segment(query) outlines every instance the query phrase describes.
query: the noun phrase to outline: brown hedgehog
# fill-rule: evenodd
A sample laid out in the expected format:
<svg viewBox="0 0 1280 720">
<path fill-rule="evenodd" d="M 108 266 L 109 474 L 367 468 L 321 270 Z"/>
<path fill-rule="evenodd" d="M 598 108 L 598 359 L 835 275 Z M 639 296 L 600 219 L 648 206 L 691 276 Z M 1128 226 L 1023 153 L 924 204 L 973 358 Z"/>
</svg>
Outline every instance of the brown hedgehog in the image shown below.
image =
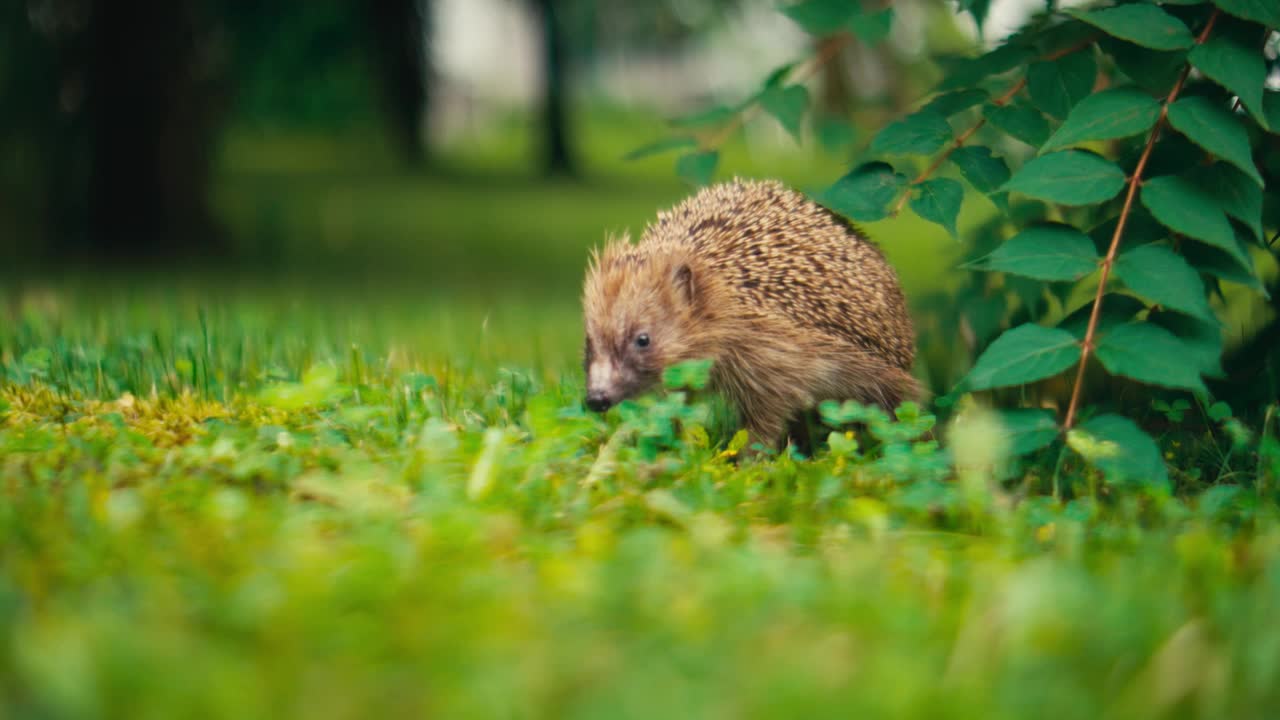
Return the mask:
<svg viewBox="0 0 1280 720">
<path fill-rule="evenodd" d="M 911 372 L 914 355 L 914 330 L 897 277 L 878 249 L 840 217 L 775 181 L 736 181 L 706 188 L 656 219 L 636 245 L 624 237 L 593 254 L 584 286 L 586 405 L 598 412 L 657 384 L 665 367 L 689 359 L 712 359 L 712 387 L 725 394 L 737 408 L 754 442 L 778 448 L 790 423 L 822 399 L 853 400 L 890 409 L 919 394 L 919 386 Z"/>
</svg>

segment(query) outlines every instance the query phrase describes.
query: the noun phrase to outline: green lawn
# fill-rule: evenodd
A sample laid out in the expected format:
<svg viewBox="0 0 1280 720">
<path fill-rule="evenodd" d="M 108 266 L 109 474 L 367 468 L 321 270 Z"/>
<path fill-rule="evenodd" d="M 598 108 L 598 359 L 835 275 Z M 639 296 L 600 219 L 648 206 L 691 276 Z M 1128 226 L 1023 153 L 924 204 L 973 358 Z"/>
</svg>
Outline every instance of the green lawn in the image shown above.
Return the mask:
<svg viewBox="0 0 1280 720">
<path fill-rule="evenodd" d="M 114 293 L 28 286 L 13 293 L 0 321 L 0 712 L 5 717 L 908 717 L 933 718 L 1266 717 L 1280 702 L 1280 523 L 1272 478 L 1257 489 L 1228 485 L 1192 498 L 1106 482 L 1070 461 L 1061 470 L 1065 500 L 1047 498 L 1048 468 L 1030 467 L 999 485 L 998 438 L 980 414 L 964 415 L 945 452 L 919 437 L 927 416 L 836 442 L 817 459 L 731 459 L 724 428 L 702 432 L 703 406 L 671 396 L 597 417 L 580 410 L 576 317 L 560 308 L 496 302 L 490 314 L 411 295 L 367 298 L 284 288 Z"/>
<path fill-rule="evenodd" d="M 838 426 L 816 458 L 743 456 L 723 409 L 699 393 L 672 392 L 595 416 L 581 409 L 579 288 L 586 249 L 610 230 L 633 229 L 684 193 L 663 157 L 628 167 L 617 159 L 643 132 L 618 139 L 608 125 L 585 131 L 588 181 L 545 183 L 518 169 L 519 146 L 474 144 L 444 158 L 445 170 L 409 175 L 368 160 L 369 151 L 239 137 L 227 145 L 216 202 L 255 262 L 239 271 L 163 277 L 124 273 L 82 281 L 9 276 L 0 295 L 0 718 L 367 717 L 514 718 L 1268 718 L 1280 704 L 1280 503 L 1280 457 L 1273 419 L 1235 450 L 1226 434 L 1161 438 L 1171 460 L 1216 451 L 1218 476 L 1172 487 L 1103 477 L 1066 451 L 1018 465 L 990 416 L 968 405 L 941 429 L 919 409 L 851 433 Z M 905 218 L 870 225 L 915 298 L 949 283 L 959 247 L 938 228 Z M 726 171 L 783 177 L 799 187 L 821 185 L 840 172 L 840 159 L 750 155 L 735 145 Z M 967 225 L 986 211 L 969 202 Z"/>
</svg>

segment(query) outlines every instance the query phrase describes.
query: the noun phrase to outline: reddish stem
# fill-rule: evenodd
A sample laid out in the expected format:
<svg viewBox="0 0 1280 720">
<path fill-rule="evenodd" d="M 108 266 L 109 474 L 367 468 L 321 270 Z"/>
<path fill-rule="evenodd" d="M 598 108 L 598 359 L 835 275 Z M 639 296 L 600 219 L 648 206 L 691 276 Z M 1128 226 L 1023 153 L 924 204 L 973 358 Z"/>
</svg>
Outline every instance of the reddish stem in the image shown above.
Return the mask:
<svg viewBox="0 0 1280 720">
<path fill-rule="evenodd" d="M 987 119 L 984 115 L 970 127 L 954 139 L 953 143 L 933 160 L 930 165 L 908 184 L 907 189 L 894 205 L 891 215 L 896 216 L 906 204 L 910 193 L 910 188 L 920 184 L 933 175 L 949 157 L 986 124 Z M 1025 74 L 1020 80 L 999 97 L 991 102 L 996 106 L 1005 106 L 1027 85 Z M 1095 38 L 1090 39 L 1048 54 L 1040 59 L 1047 62 L 1055 60 L 1089 46 L 1094 42 Z"/>
<path fill-rule="evenodd" d="M 987 118 L 983 116 L 977 120 L 974 124 L 954 139 L 951 145 L 934 159 L 928 167 L 909 183 L 908 188 L 899 199 L 890 214 L 895 217 L 905 205 L 910 193 L 909 188 L 918 185 L 928 179 L 957 150 L 962 147 L 967 140 L 986 124 Z M 998 98 L 992 101 L 992 105 L 1001 106 L 1007 104 L 1026 84 L 1025 76 Z"/>
<path fill-rule="evenodd" d="M 1099 281 L 1085 336 L 1081 344 L 1081 355 L 1064 425 L 1065 430 L 1071 429 L 1075 421 L 1088 358 L 1094 349 L 1095 337 L 1108 279 L 1139 187 L 1148 161 L 1164 124 L 1167 120 L 1168 108 L 1176 99 L 1184 84 L 1190 69 L 1189 65 L 1184 67 L 1177 81 L 1163 103 L 1157 121 L 1153 127 L 1143 152 L 1128 183 L 1126 198 L 1106 255 L 1102 263 Z M 1196 41 L 1199 45 L 1206 41 L 1221 11 L 1215 9 Z"/>
</svg>

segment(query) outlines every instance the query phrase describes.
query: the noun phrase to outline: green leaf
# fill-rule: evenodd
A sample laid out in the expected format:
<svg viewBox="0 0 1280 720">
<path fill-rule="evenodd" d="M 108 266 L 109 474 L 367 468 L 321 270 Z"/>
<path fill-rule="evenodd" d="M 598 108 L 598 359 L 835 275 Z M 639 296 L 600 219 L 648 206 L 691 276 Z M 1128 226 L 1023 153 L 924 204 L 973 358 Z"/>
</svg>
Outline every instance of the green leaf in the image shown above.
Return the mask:
<svg viewBox="0 0 1280 720">
<path fill-rule="evenodd" d="M 29 371 L 34 371 L 42 374 L 47 372 L 51 364 L 53 356 L 52 351 L 44 347 L 37 347 L 25 352 L 21 358 L 20 365 Z"/>
<path fill-rule="evenodd" d="M 1198 393 L 1208 394 L 1200 377 L 1198 365 L 1178 338 L 1163 328 L 1148 322 L 1136 321 L 1117 326 L 1107 331 L 1097 343 L 1096 354 L 1100 362 L 1110 373 L 1127 377 L 1146 383 L 1166 387 L 1191 390 Z"/>
<path fill-rule="evenodd" d="M 959 0 L 959 6 L 962 10 L 970 13 L 974 20 L 981 34 L 991 4 L 991 0 Z"/>
<path fill-rule="evenodd" d="M 891 29 L 894 15 L 892 7 L 872 13 L 857 13 L 848 22 L 849 29 L 867 45 L 874 46 L 882 42 L 888 35 Z"/>
<path fill-rule="evenodd" d="M 766 79 L 763 88 L 766 91 L 770 89 L 781 87 L 787 77 L 797 64 L 793 62 L 785 64 L 774 69 Z"/>
<path fill-rule="evenodd" d="M 938 90 L 950 90 L 973 87 L 989 76 L 1002 74 L 1025 64 L 1032 56 L 1032 50 L 1024 46 L 1011 43 L 1006 43 L 977 58 L 962 58 L 949 61 L 947 76 L 939 86 Z"/>
<path fill-rule="evenodd" d="M 1104 296 L 1095 333 L 1103 333 L 1110 329 L 1133 319 L 1136 314 L 1146 309 L 1146 305 L 1135 297 L 1117 294 L 1106 294 Z M 1059 328 L 1070 333 L 1078 339 L 1084 340 L 1094 304 L 1092 300 L 1071 313 L 1058 324 Z"/>
<path fill-rule="evenodd" d="M 1202 96 L 1193 96 L 1178 100 L 1169 107 L 1168 118 L 1173 127 L 1208 152 L 1236 166 L 1261 187 L 1264 182 L 1253 162 L 1247 131 L 1238 118 L 1229 110 Z"/>
<path fill-rule="evenodd" d="M 965 319 L 973 333 L 974 341 L 984 346 L 1001 330 L 1008 308 L 1008 299 L 1004 293 L 985 295 L 980 291 L 962 292 L 956 296 L 955 301 L 959 308 L 959 315 Z"/>
<path fill-rule="evenodd" d="M 1040 409 L 1013 409 L 999 411 L 998 415 L 1010 442 L 1010 452 L 1019 456 L 1028 454 L 1049 445 L 1059 435 L 1059 428 L 1052 412 Z"/>
<path fill-rule="evenodd" d="M 820 36 L 843 30 L 850 19 L 860 11 L 858 4 L 847 0 L 807 0 L 782 8 L 781 12 L 799 25 L 809 34 Z"/>
<path fill-rule="evenodd" d="M 1168 237 L 1173 233 L 1155 220 L 1142 207 L 1133 207 L 1127 217 L 1123 232 L 1122 245 L 1127 248 L 1158 241 Z M 1119 214 L 1097 225 L 1089 230 L 1089 234 L 1100 254 L 1105 254 L 1108 250 L 1119 222 Z"/>
<path fill-rule="evenodd" d="M 1073 107 L 1092 92 L 1096 78 L 1097 67 L 1090 49 L 1071 53 L 1055 60 L 1035 62 L 1029 67 L 1027 75 L 1027 89 L 1033 103 L 1041 110 L 1057 118 L 1065 118 Z"/>
<path fill-rule="evenodd" d="M 1237 220 L 1250 230 L 1256 240 L 1263 239 L 1262 214 L 1263 189 L 1233 167 L 1224 163 L 1216 163 L 1209 166 L 1196 168 L 1190 175 L 1200 187 L 1209 189 L 1228 216 Z"/>
<path fill-rule="evenodd" d="M 663 370 L 662 377 L 663 386 L 669 389 L 683 389 L 702 390 L 710 383 L 710 373 L 713 361 L 709 359 L 700 359 L 698 360 L 688 360 L 674 364 Z"/>
<path fill-rule="evenodd" d="M 1002 244 L 992 253 L 976 262 L 983 270 L 1005 272 L 1048 281 L 1072 281 L 1080 279 L 1097 269 L 1099 260 L 1092 241 L 1077 229 L 1067 225 L 1050 224 L 1029 227 Z"/>
<path fill-rule="evenodd" d="M 679 177 L 694 186 L 704 186 L 710 183 L 718 165 L 720 154 L 716 151 L 705 151 L 686 154 L 680 157 L 676 163 L 676 172 Z"/>
<path fill-rule="evenodd" d="M 1074 335 L 1059 329 L 1042 327 L 1031 322 L 1006 331 L 983 352 L 963 382 L 963 386 L 971 390 L 979 390 L 1030 383 L 1058 374 L 1076 364 L 1080 355 L 1080 347 Z"/>
<path fill-rule="evenodd" d="M 1132 88 L 1113 88 L 1091 95 L 1078 103 L 1063 124 L 1045 144 L 1041 151 L 1047 151 L 1087 141 L 1116 139 L 1146 132 L 1154 125 L 1160 114 L 1161 104 L 1145 93 Z"/>
<path fill-rule="evenodd" d="M 954 163 L 966 180 L 977 190 L 987 195 L 998 207 L 1007 212 L 1008 206 L 1006 195 L 995 192 L 1010 178 L 1011 174 L 1003 158 L 993 156 L 989 148 L 978 146 L 960 147 L 952 153 L 949 159 Z"/>
<path fill-rule="evenodd" d="M 803 85 L 791 85 L 784 88 L 778 87 L 768 89 L 761 95 L 760 102 L 763 109 L 775 118 L 792 136 L 796 141 L 800 141 L 803 116 L 809 105 L 809 93 Z"/>
<path fill-rule="evenodd" d="M 984 90 L 976 88 L 970 88 L 939 94 L 928 102 L 922 109 L 932 111 L 945 118 L 949 117 L 986 101 L 989 97 L 989 93 Z"/>
<path fill-rule="evenodd" d="M 1004 186 L 1004 190 L 1021 193 L 1040 199 L 1065 205 L 1085 205 L 1101 203 L 1115 197 L 1125 185 L 1126 176 L 1115 164 L 1092 153 L 1079 150 L 1066 150 L 1037 157 L 1024 164 Z"/>
<path fill-rule="evenodd" d="M 983 109 L 984 115 L 991 125 L 1034 147 L 1042 145 L 1049 136 L 1049 126 L 1047 121 L 1037 109 L 1020 102 L 1016 102 L 1005 105 L 986 105 Z"/>
<path fill-rule="evenodd" d="M 911 207 L 921 218 L 938 224 L 944 227 L 953 239 L 958 239 L 957 220 L 964 193 L 963 188 L 958 181 L 947 178 L 936 178 L 921 183 L 915 187 L 910 202 Z"/>
<path fill-rule="evenodd" d="M 953 139 L 952 130 L 946 119 L 933 111 L 921 110 L 891 124 L 882 129 L 874 138 L 870 148 L 873 153 L 884 154 L 909 154 L 930 155 L 941 149 L 945 144 Z"/>
<path fill-rule="evenodd" d="M 1198 183 L 1184 176 L 1161 176 L 1145 181 L 1141 193 L 1141 202 L 1160 223 L 1177 232 L 1226 251 L 1243 262 L 1241 249 L 1237 245 L 1232 229 L 1218 201 L 1210 190 L 1200 187 Z"/>
<path fill-rule="evenodd" d="M 1280 92 L 1265 92 L 1263 98 L 1263 114 L 1266 120 L 1266 125 L 1272 134 L 1280 134 Z"/>
<path fill-rule="evenodd" d="M 721 126 L 733 119 L 742 108 L 721 105 L 716 106 L 680 117 L 669 120 L 668 124 L 674 128 L 683 129 L 697 129 Z"/>
<path fill-rule="evenodd" d="M 894 167 L 882 162 L 871 162 L 859 166 L 837 181 L 818 198 L 819 202 L 834 211 L 856 221 L 870 222 L 886 218 L 889 213 L 888 207 L 898 196 L 908 182 L 908 177 L 894 171 Z"/>
<path fill-rule="evenodd" d="M 1222 280 L 1243 285 L 1269 297 L 1265 287 L 1258 278 L 1251 258 L 1245 249 L 1243 239 L 1238 236 L 1237 241 L 1240 251 L 1246 260 L 1244 264 L 1235 256 L 1209 246 L 1192 243 L 1182 248 L 1182 254 L 1198 270 Z"/>
<path fill-rule="evenodd" d="M 1171 332 L 1180 339 L 1201 374 L 1208 377 L 1223 377 L 1220 361 L 1224 345 L 1223 326 L 1215 320 L 1211 322 L 1206 322 L 1181 313 L 1153 311 L 1148 317 L 1148 321 L 1156 324 Z"/>
<path fill-rule="evenodd" d="M 1219 33 L 1210 36 L 1206 41 L 1192 49 L 1188 56 L 1191 63 L 1206 76 L 1237 95 L 1245 107 L 1259 119 L 1263 119 L 1263 90 L 1266 78 L 1266 67 L 1260 47 L 1261 38 L 1254 38 L 1251 45 L 1249 39 L 1240 37 L 1238 33 Z"/>
<path fill-rule="evenodd" d="M 1195 38 L 1183 22 L 1154 5 L 1144 4 L 1130 4 L 1086 12 L 1074 12 L 1069 14 L 1102 30 L 1108 34 L 1144 47 L 1160 50 L 1177 50 L 1192 47 Z"/>
<path fill-rule="evenodd" d="M 632 161 L 641 159 L 673 150 L 697 147 L 697 138 L 682 136 L 668 138 L 653 142 L 631 151 L 624 156 L 625 160 Z"/>
<path fill-rule="evenodd" d="M 1273 29 L 1280 28 L 1280 4 L 1273 0 L 1214 0 L 1214 4 L 1226 12 L 1237 17 L 1256 22 Z"/>
<path fill-rule="evenodd" d="M 1103 37 L 1098 42 L 1099 48 L 1115 62 L 1116 67 L 1137 85 L 1151 92 L 1162 96 L 1167 95 L 1180 76 L 1185 66 L 1187 54 L 1185 50 L 1169 51 L 1159 51 L 1146 48 L 1121 40 L 1109 37 Z"/>
<path fill-rule="evenodd" d="M 822 148 L 832 152 L 844 150 L 854 143 L 855 137 L 854 129 L 847 121 L 835 115 L 827 114 L 820 114 L 812 118 L 813 132 Z"/>
<path fill-rule="evenodd" d="M 1122 254 L 1116 260 L 1115 271 L 1118 278 L 1124 282 L 1128 288 L 1148 300 L 1167 308 L 1189 314 L 1209 322 L 1217 322 L 1216 318 L 1206 299 L 1204 285 L 1198 273 L 1181 257 L 1164 245 L 1150 244 L 1137 247 Z"/>
<path fill-rule="evenodd" d="M 1153 302 L 1216 324 L 1217 319 L 1204 296 L 1204 284 L 1195 269 L 1164 245 L 1143 245 L 1116 257 L 1116 275 L 1133 291 Z"/>
<path fill-rule="evenodd" d="M 1085 457 L 1088 462 L 1101 470 L 1111 482 L 1121 483 L 1128 482 L 1157 486 L 1168 486 L 1168 471 L 1156 443 L 1131 420 L 1117 415 L 1106 414 L 1094 417 L 1068 433 L 1068 443 Z"/>
</svg>

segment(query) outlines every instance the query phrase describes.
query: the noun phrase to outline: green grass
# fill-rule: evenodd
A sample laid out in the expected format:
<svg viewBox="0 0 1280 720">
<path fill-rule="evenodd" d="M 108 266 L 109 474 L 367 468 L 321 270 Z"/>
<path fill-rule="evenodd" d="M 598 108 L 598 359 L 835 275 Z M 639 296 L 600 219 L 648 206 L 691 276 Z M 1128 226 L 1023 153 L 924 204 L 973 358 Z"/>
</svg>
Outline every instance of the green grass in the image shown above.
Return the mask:
<svg viewBox="0 0 1280 720">
<path fill-rule="evenodd" d="M 1212 466 L 1217 474 L 1160 488 L 1105 479 L 1069 452 L 1013 463 L 988 415 L 971 406 L 931 432 L 932 416 L 908 409 L 901 422 L 833 433 L 816 457 L 745 457 L 724 409 L 699 393 L 651 397 L 596 417 L 581 410 L 579 286 L 586 249 L 611 231 L 633 231 L 688 191 L 673 179 L 670 157 L 623 164 L 621 154 L 657 134 L 657 122 L 614 120 L 583 125 L 584 181 L 546 183 L 521 167 L 528 150 L 513 131 L 451 149 L 430 174 L 395 171 L 372 145 L 233 135 L 223 153 L 216 200 L 223 221 L 256 260 L 240 270 L 163 276 L 136 273 L 52 281 L 9 273 L 0 296 L 0 718 L 116 717 L 771 718 L 1266 718 L 1280 705 L 1280 514 L 1275 417 L 1253 431 L 1228 423 L 1204 438 L 1176 428 L 1160 437 L 1169 460 Z M 867 227 L 898 268 L 912 300 L 951 284 L 960 247 L 940 229 L 907 216 Z M 775 177 L 809 189 L 837 177 L 845 160 L 790 151 L 752 152 L 731 143 L 724 172 Z M 957 330 L 924 324 L 924 345 L 948 350 Z M 971 228 L 988 210 L 968 202 L 961 224 Z"/>
<path fill-rule="evenodd" d="M 1280 516 L 1274 491 L 1279 458 L 1252 484 L 1224 485 L 1196 497 L 1109 483 L 1069 460 L 1063 468 L 1064 500 L 1044 496 L 1046 467 L 1000 468 L 995 434 L 976 410 L 953 430 L 945 450 L 922 437 L 927 415 L 836 441 L 815 459 L 733 459 L 728 429 L 702 430 L 704 407 L 677 394 L 623 408 L 602 419 L 581 411 L 573 308 L 522 304 L 500 296 L 470 305 L 395 294 L 376 297 L 285 288 L 85 289 L 29 284 L 11 291 L 0 325 L 0 717 L 635 717 L 1172 718 L 1267 717 L 1280 702 Z"/>
</svg>

